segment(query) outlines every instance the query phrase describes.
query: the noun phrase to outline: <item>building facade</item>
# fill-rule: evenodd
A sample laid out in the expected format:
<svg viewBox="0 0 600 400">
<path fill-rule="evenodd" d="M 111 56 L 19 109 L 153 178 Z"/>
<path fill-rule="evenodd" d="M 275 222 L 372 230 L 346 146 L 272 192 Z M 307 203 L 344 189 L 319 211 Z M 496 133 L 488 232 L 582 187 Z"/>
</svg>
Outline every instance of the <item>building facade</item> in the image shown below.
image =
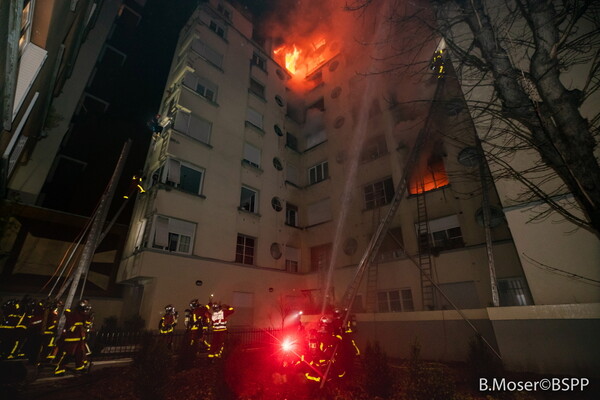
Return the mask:
<svg viewBox="0 0 600 400">
<path fill-rule="evenodd" d="M 138 306 L 149 327 L 155 326 L 166 303 L 183 309 L 192 298 L 220 300 L 241 310 L 231 321 L 237 326 L 278 327 L 293 310 L 322 310 L 325 304 L 339 306 L 373 235 L 389 208 L 398 189 L 402 191 L 399 207 L 374 260 L 365 273 L 352 305 L 353 311 L 389 313 L 460 308 L 482 308 L 493 304 L 492 283 L 500 288 L 501 305 L 526 305 L 531 301 L 511 235 L 503 217 L 493 185 L 481 185 L 488 177 L 473 160 L 477 142 L 456 81 L 429 69 L 438 43 L 431 43 L 413 54 L 426 64 L 406 74 L 365 74 L 373 65 L 374 54 L 360 56 L 367 50 L 350 37 L 343 41 L 340 36 L 313 43 L 313 52 L 323 57 L 298 77 L 285 68 L 272 41 L 261 41 L 253 35 L 253 24 L 236 8 L 227 2 L 211 1 L 200 5 L 181 32 L 160 111 L 162 130 L 156 134 L 149 149 L 145 170 L 146 192 L 138 198 L 118 280 L 137 288 L 126 303 Z M 356 35 L 378 37 L 369 24 L 385 17 L 375 10 L 366 21 L 349 23 Z M 481 220 L 482 206 L 493 209 L 494 221 L 488 241 Z M 420 135 L 427 135 L 423 145 L 413 152 Z M 492 253 L 496 272 L 490 275 L 489 266 Z M 416 150 L 416 163 L 406 164 Z M 391 49 L 374 49 L 382 55 Z"/>
</svg>

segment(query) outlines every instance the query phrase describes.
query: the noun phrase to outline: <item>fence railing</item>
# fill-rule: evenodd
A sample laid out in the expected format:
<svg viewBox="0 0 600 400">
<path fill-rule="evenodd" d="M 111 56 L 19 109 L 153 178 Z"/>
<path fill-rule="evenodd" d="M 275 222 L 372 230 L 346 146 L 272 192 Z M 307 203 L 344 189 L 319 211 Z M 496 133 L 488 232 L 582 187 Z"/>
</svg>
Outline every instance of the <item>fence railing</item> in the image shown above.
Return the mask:
<svg viewBox="0 0 600 400">
<path fill-rule="evenodd" d="M 145 340 L 159 340 L 161 336 L 157 331 L 124 332 L 92 331 L 89 336 L 88 345 L 92 352 L 91 357 L 95 360 L 103 360 L 132 357 L 139 352 Z M 228 330 L 227 341 L 229 346 L 258 347 L 269 345 L 278 341 L 282 333 L 282 330 L 270 329 L 262 329 L 258 330 Z M 180 330 L 172 332 L 172 351 L 177 352 L 189 340 L 188 336 L 184 330 Z M 207 335 L 206 339 L 210 344 L 211 336 L 210 331 Z"/>
</svg>

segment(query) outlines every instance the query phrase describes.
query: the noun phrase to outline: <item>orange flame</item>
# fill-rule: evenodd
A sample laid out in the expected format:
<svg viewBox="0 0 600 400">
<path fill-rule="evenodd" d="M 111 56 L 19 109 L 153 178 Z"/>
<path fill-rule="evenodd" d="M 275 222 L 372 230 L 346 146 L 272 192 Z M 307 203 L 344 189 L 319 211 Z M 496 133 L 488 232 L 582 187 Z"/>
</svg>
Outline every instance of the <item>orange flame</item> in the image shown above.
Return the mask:
<svg viewBox="0 0 600 400">
<path fill-rule="evenodd" d="M 283 45 L 273 51 L 276 60 L 285 65 L 286 68 L 294 77 L 302 79 L 303 78 L 318 67 L 333 55 L 327 48 L 327 42 L 325 38 L 319 37 L 314 40 L 307 42 L 304 46 L 296 43 Z"/>
</svg>

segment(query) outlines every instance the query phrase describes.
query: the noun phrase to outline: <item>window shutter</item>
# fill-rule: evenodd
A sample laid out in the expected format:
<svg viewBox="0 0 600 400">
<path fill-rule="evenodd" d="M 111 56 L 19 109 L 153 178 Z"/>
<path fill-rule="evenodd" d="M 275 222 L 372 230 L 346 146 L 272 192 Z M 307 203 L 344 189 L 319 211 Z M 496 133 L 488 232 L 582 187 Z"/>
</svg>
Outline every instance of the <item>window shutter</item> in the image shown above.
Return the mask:
<svg viewBox="0 0 600 400">
<path fill-rule="evenodd" d="M 176 160 L 170 158 L 168 161 L 167 180 L 176 184 L 180 184 L 180 162 Z"/>
<path fill-rule="evenodd" d="M 298 262 L 299 260 L 299 249 L 297 248 L 286 246 L 285 249 L 285 256 L 286 260 L 294 261 Z"/>
<path fill-rule="evenodd" d="M 190 115 L 190 118 L 188 134 L 191 137 L 200 141 L 208 144 L 210 138 L 211 126 L 210 122 L 204 120 L 193 115 Z"/>
<path fill-rule="evenodd" d="M 198 82 L 198 78 L 196 75 L 189 71 L 187 71 L 184 76 L 183 80 L 183 84 L 187 87 L 195 91 Z"/>
<path fill-rule="evenodd" d="M 248 107 L 247 112 L 247 121 L 256 126 L 262 129 L 263 127 L 263 115 L 254 110 Z"/>
<path fill-rule="evenodd" d="M 188 132 L 189 122 L 190 118 L 190 114 L 186 113 L 182 111 L 178 111 L 176 115 L 174 127 L 175 130 L 186 133 Z"/>
<path fill-rule="evenodd" d="M 161 216 L 157 216 L 155 222 L 155 231 L 154 244 L 158 246 L 168 246 L 168 236 L 169 218 L 163 217 Z"/>
<path fill-rule="evenodd" d="M 244 159 L 256 165 L 256 166 L 260 166 L 260 162 L 261 152 L 258 148 L 248 143 L 244 143 Z"/>
<path fill-rule="evenodd" d="M 170 232 L 175 232 L 179 234 L 194 237 L 195 229 L 196 224 L 185 221 L 171 218 L 168 225 Z"/>
<path fill-rule="evenodd" d="M 312 204 L 308 205 L 308 226 L 312 225 L 330 220 L 331 218 L 330 200 L 331 199 L 327 198 Z"/>
</svg>

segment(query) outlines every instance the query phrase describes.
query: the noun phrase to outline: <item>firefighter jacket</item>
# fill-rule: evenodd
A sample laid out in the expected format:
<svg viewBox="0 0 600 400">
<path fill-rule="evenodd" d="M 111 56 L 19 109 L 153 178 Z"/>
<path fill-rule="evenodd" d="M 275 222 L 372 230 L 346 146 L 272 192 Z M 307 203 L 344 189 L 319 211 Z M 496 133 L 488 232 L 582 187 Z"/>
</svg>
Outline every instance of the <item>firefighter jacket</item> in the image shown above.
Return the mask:
<svg viewBox="0 0 600 400">
<path fill-rule="evenodd" d="M 32 307 L 29 312 L 27 318 L 27 325 L 30 330 L 39 332 L 41 333 L 43 329 L 43 323 L 45 315 L 46 310 L 42 302 L 36 302 Z"/>
<path fill-rule="evenodd" d="M 203 330 L 207 330 L 210 323 L 210 315 L 208 305 L 202 306 L 193 308 L 190 313 L 190 319 L 189 323 L 188 328 L 193 331 L 201 329 Z"/>
<path fill-rule="evenodd" d="M 66 342 L 79 342 L 86 339 L 88 330 L 91 325 L 91 316 L 83 312 L 77 310 L 73 311 L 67 308 L 64 313 L 66 318 L 65 326 L 63 330 L 63 335 L 60 337 Z"/>
<path fill-rule="evenodd" d="M 0 328 L 7 329 L 27 329 L 27 310 L 23 307 L 17 302 L 12 304 L 4 308 L 4 317 L 2 322 Z"/>
<path fill-rule="evenodd" d="M 213 328 L 213 332 L 219 332 L 227 330 L 227 319 L 234 311 L 233 307 L 228 306 L 224 304 L 219 311 L 213 311 L 211 315 L 212 326 Z"/>
<path fill-rule="evenodd" d="M 174 329 L 177 324 L 177 315 L 172 313 L 165 313 L 159 322 L 159 326 L 158 327 L 159 331 L 161 334 L 165 334 L 173 332 Z"/>
</svg>

